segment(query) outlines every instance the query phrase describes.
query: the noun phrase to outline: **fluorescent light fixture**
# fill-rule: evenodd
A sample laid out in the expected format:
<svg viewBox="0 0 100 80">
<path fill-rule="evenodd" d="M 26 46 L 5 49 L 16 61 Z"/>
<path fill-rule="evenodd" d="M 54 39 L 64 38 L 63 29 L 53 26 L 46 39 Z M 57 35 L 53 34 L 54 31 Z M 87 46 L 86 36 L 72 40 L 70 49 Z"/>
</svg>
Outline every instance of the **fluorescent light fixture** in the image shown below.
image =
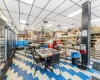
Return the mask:
<svg viewBox="0 0 100 80">
<path fill-rule="evenodd" d="M 19 0 L 21 1 L 28 4 L 32 5 L 34 0 Z"/>
<path fill-rule="evenodd" d="M 94 19 L 96 20 L 92 20 L 91 22 L 95 22 L 100 21 L 100 19 Z"/>
<path fill-rule="evenodd" d="M 80 9 L 66 16 L 68 17 L 72 17 L 77 15 L 81 13 L 82 13 L 82 9 Z"/>
<path fill-rule="evenodd" d="M 26 21 L 24 20 L 20 20 L 20 23 L 26 24 Z"/>
</svg>

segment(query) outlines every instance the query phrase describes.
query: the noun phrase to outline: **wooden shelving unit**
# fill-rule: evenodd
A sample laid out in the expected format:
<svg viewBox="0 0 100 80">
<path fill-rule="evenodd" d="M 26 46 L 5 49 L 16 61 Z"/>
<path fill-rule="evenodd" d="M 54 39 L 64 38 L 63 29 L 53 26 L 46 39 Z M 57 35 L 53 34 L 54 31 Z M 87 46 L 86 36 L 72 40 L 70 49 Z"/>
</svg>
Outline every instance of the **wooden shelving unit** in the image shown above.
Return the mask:
<svg viewBox="0 0 100 80">
<path fill-rule="evenodd" d="M 100 51 L 97 51 L 96 47 L 97 49 L 96 43 L 100 38 L 100 33 L 94 33 L 92 34 L 91 35 L 91 52 L 90 57 L 95 59 L 99 59 L 100 61 Z M 100 45 L 100 42 L 97 44 Z"/>
</svg>

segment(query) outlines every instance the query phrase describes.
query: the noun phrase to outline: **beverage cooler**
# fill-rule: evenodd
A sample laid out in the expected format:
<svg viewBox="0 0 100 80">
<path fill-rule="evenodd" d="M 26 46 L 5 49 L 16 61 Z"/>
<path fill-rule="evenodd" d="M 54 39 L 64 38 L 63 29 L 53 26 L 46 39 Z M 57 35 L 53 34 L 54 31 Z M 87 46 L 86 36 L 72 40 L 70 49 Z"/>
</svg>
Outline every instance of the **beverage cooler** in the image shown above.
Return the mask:
<svg viewBox="0 0 100 80">
<path fill-rule="evenodd" d="M 15 33 L 12 31 L 14 30 L 12 30 L 6 25 L 2 22 L 0 20 L 0 80 L 4 79 L 2 78 L 1 78 L 3 75 L 3 78 L 7 70 L 7 67 L 8 69 L 12 61 L 11 62 L 11 58 L 15 51 L 15 47 L 16 49 L 15 45 L 16 41 L 15 43 L 16 39 L 15 41 L 16 38 Z"/>
</svg>

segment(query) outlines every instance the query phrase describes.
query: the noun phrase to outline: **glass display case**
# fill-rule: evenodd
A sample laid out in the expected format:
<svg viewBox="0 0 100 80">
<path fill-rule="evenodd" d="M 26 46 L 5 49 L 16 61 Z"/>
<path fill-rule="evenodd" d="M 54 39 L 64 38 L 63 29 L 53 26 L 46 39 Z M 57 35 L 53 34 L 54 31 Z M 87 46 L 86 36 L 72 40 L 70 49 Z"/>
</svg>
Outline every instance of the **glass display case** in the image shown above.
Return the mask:
<svg viewBox="0 0 100 80">
<path fill-rule="evenodd" d="M 14 31 L 10 29 L 8 25 L 5 25 L 1 20 L 0 22 L 0 80 L 1 80 L 3 75 L 5 75 L 7 70 L 11 64 L 12 63 L 12 59 L 16 48 L 15 45 L 16 41 L 16 37 Z"/>
<path fill-rule="evenodd" d="M 5 31 L 5 28 L 1 22 L 0 25 L 0 72 L 1 72 L 5 64 L 6 58 L 7 60 L 6 55 L 6 53 L 5 50 L 6 52 L 5 47 L 5 41 L 6 43 L 5 38 L 5 33 L 4 35 Z"/>
</svg>

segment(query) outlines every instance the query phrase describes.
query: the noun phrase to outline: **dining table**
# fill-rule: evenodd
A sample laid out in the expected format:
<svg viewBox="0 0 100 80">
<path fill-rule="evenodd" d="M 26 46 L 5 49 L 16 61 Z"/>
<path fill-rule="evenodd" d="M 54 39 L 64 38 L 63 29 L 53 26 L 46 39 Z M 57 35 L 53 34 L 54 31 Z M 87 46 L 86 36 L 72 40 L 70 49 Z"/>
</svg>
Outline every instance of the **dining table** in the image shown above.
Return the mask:
<svg viewBox="0 0 100 80">
<path fill-rule="evenodd" d="M 40 57 L 45 58 L 50 57 L 54 54 L 53 53 L 58 51 L 58 50 L 51 48 L 46 48 L 44 49 L 37 49 L 36 52 Z"/>
<path fill-rule="evenodd" d="M 46 62 L 48 59 L 49 58 L 53 56 L 53 53 L 58 52 L 58 50 L 51 48 L 46 48 L 44 49 L 36 49 L 36 54 L 40 56 L 41 58 L 45 58 Z M 52 71 L 48 66 L 49 66 L 47 61 L 45 64 L 45 68 L 47 68 L 51 70 Z"/>
</svg>

